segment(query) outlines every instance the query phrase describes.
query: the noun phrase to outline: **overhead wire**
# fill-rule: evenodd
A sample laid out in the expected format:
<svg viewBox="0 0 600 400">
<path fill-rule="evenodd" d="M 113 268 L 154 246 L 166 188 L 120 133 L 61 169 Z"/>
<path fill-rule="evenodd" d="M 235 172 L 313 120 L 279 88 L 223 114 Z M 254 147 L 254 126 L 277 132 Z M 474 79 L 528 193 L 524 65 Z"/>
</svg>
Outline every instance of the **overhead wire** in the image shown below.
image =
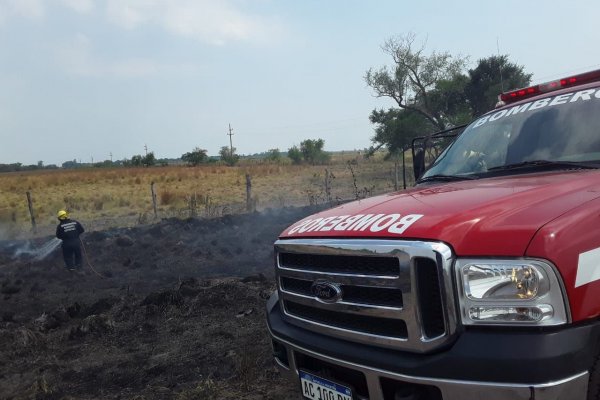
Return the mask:
<svg viewBox="0 0 600 400">
<path fill-rule="evenodd" d="M 251 134 L 255 134 L 267 132 L 271 131 L 284 130 L 288 131 L 293 130 L 306 130 L 308 129 L 321 131 L 325 130 L 338 129 L 343 129 L 347 126 L 352 125 L 354 121 L 362 120 L 366 118 L 362 117 L 353 117 L 355 118 L 350 118 L 338 120 L 316 122 L 293 125 L 272 126 L 270 127 L 261 128 L 258 130 L 252 130 L 244 131 L 244 133 Z"/>
</svg>

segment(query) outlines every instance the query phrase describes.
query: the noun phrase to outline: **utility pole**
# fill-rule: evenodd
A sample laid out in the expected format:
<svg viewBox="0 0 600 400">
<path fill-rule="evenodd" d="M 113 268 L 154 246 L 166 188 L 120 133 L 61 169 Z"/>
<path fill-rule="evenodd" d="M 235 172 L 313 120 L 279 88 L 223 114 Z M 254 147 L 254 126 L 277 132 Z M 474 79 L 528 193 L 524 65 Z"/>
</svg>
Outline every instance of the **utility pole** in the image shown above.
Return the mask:
<svg viewBox="0 0 600 400">
<path fill-rule="evenodd" d="M 110 152 L 110 156 L 111 164 L 113 161 L 113 156 L 112 152 Z"/>
<path fill-rule="evenodd" d="M 146 157 L 148 153 L 148 149 L 146 143 L 144 146 L 145 152 Z"/>
<path fill-rule="evenodd" d="M 233 129 L 231 128 L 231 124 L 229 124 L 229 133 L 226 135 L 229 135 L 230 139 L 230 157 L 233 157 L 233 148 L 232 143 Z"/>
</svg>

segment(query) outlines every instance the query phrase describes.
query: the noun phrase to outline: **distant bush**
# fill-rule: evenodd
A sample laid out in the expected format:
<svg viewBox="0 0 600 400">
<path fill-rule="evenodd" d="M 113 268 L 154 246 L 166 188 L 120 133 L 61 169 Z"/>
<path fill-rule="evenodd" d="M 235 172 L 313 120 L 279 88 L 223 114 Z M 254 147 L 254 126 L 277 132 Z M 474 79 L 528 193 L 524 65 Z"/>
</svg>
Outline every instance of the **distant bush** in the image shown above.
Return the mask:
<svg viewBox="0 0 600 400">
<path fill-rule="evenodd" d="M 298 147 L 295 145 L 288 149 L 288 157 L 291 159 L 293 164 L 299 164 L 301 163 L 303 158 L 302 153 Z"/>
<path fill-rule="evenodd" d="M 313 165 L 318 164 L 323 164 L 328 162 L 330 158 L 330 154 L 323 150 L 324 144 L 324 140 L 322 139 L 310 140 L 312 139 L 308 139 L 301 142 L 300 146 L 300 150 L 305 161 Z"/>
<path fill-rule="evenodd" d="M 324 139 L 308 139 L 303 141 L 302 141 L 299 148 L 295 145 L 288 150 L 288 156 L 294 164 L 299 164 L 303 161 L 313 165 L 329 163 L 331 155 L 323 150 L 324 144 Z"/>
<path fill-rule="evenodd" d="M 180 158 L 190 166 L 196 166 L 208 162 L 207 150 L 196 147 L 192 152 L 184 153 Z"/>
<path fill-rule="evenodd" d="M 224 161 L 227 165 L 232 166 L 236 165 L 238 162 L 240 157 L 236 153 L 236 147 L 232 148 L 225 146 L 223 146 L 220 151 L 220 156 L 222 161 Z"/>
<path fill-rule="evenodd" d="M 172 191 L 166 190 L 159 193 L 160 200 L 160 204 L 163 205 L 168 205 L 173 203 L 176 199 L 176 193 Z"/>
<path fill-rule="evenodd" d="M 269 149 L 267 153 L 266 159 L 271 162 L 280 162 L 281 160 L 281 154 L 278 148 L 273 148 L 275 149 Z"/>
</svg>

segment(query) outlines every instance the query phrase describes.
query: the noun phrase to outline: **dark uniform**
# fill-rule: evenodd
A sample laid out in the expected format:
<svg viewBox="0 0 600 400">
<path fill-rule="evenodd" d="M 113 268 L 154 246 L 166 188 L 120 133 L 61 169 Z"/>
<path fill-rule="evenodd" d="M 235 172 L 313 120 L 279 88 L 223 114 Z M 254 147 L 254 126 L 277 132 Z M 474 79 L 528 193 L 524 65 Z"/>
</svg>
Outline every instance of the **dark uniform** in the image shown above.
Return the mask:
<svg viewBox="0 0 600 400">
<path fill-rule="evenodd" d="M 82 263 L 82 256 L 79 237 L 84 231 L 83 226 L 77 221 L 66 218 L 66 219 L 61 220 L 56 230 L 56 237 L 62 240 L 62 248 L 64 260 L 67 268 L 70 269 L 81 269 Z"/>
</svg>

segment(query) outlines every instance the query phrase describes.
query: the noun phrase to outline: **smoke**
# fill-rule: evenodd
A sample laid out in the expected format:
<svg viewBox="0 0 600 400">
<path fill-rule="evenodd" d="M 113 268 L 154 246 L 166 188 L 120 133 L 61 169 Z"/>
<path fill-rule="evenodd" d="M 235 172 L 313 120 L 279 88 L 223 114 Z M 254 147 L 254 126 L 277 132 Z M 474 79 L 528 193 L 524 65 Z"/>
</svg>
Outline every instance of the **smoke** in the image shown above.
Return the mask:
<svg viewBox="0 0 600 400">
<path fill-rule="evenodd" d="M 11 231 L 10 227 L 8 227 L 2 224 L 0 224 L 0 240 L 6 240 L 10 239 L 11 235 L 10 236 Z"/>
<path fill-rule="evenodd" d="M 60 244 L 61 240 L 57 238 L 53 238 L 39 246 L 34 246 L 29 240 L 22 245 L 13 250 L 13 254 L 12 258 L 15 259 L 23 257 L 31 257 L 33 261 L 40 261 L 44 259 L 52 253 Z"/>
</svg>

